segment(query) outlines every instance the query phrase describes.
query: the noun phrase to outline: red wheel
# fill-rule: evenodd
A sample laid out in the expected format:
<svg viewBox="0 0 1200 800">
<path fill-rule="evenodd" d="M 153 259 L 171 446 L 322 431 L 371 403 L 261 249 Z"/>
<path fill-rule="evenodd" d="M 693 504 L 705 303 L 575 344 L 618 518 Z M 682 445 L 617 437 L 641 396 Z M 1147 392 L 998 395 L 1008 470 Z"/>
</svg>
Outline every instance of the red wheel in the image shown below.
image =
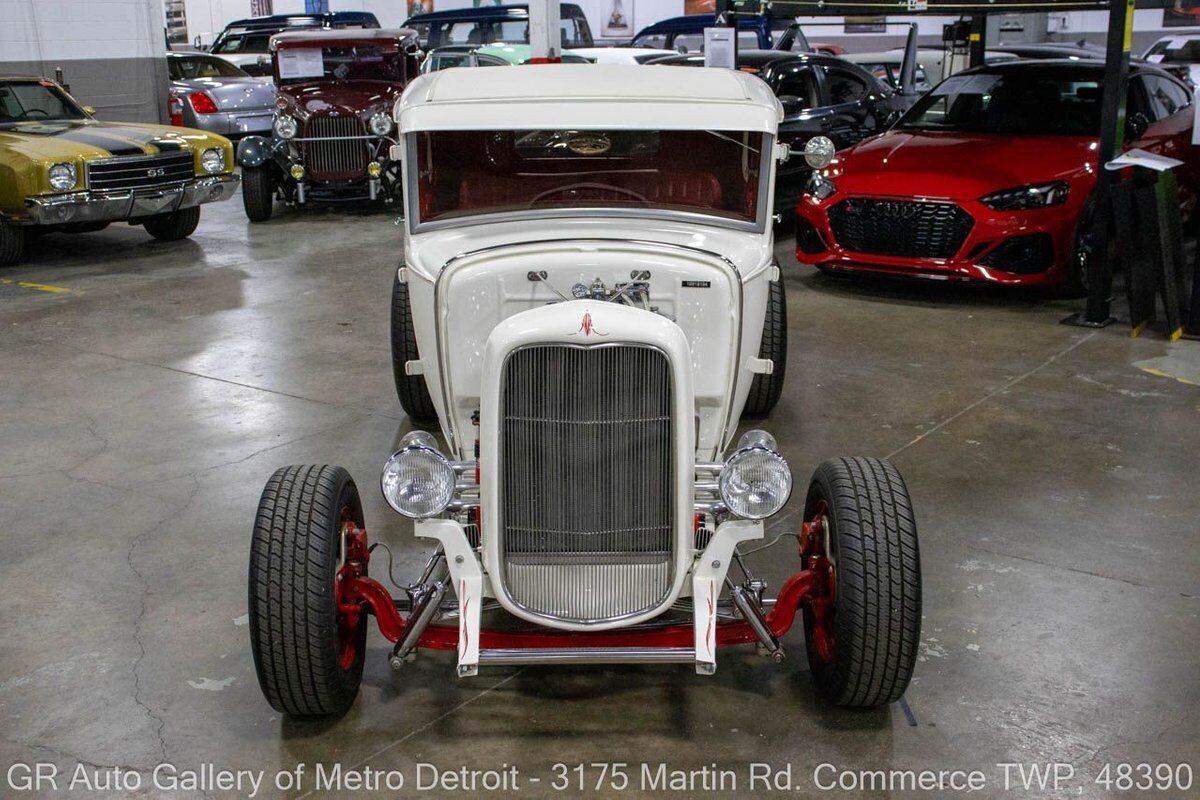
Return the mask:
<svg viewBox="0 0 1200 800">
<path fill-rule="evenodd" d="M 338 716 L 348 711 L 358 691 L 364 663 L 367 612 L 360 604 L 343 597 L 342 587 L 349 574 L 366 575 L 367 556 L 361 504 L 353 480 L 341 467 L 306 465 L 281 468 L 272 476 L 262 494 L 252 537 L 249 570 L 249 623 L 252 651 L 261 689 L 274 709 L 296 717 Z"/>
<path fill-rule="evenodd" d="M 807 498 L 800 550 L 805 569 L 814 573 L 815 586 L 803 609 L 808 661 L 817 690 L 842 707 L 872 707 L 899 700 L 910 681 L 916 659 L 920 631 L 921 585 L 916 526 L 908 493 L 901 476 L 891 464 L 877 459 L 853 458 L 827 461 L 815 473 Z"/>
<path fill-rule="evenodd" d="M 817 580 L 804 611 L 804 626 L 806 638 L 821 662 L 827 663 L 832 660 L 835 650 L 834 616 L 836 609 L 836 559 L 831 550 L 835 545 L 830 536 L 830 517 L 827 501 L 821 499 L 803 524 L 800 542 L 800 555 L 805 569 L 813 572 Z"/>
</svg>

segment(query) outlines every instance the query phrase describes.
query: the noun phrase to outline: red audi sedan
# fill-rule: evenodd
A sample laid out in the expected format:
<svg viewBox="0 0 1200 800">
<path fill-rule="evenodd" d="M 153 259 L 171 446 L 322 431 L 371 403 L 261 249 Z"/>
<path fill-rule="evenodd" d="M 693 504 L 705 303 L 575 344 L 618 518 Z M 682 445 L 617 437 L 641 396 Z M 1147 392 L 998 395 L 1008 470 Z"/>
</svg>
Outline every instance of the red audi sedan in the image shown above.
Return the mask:
<svg viewBox="0 0 1200 800">
<path fill-rule="evenodd" d="M 920 100 L 889 131 L 839 153 L 832 165 L 815 176 L 797 206 L 797 260 L 830 273 L 869 273 L 936 280 L 1038 286 L 1078 292 L 1089 252 L 1091 200 L 1095 188 L 1103 63 L 1042 61 L 996 64 L 969 70 L 947 79 Z M 1127 113 L 1128 145 L 1184 160 L 1178 172 L 1186 212 L 1191 208 L 1200 168 L 1199 148 L 1191 146 L 1192 94 L 1182 82 L 1160 69 L 1141 64 L 1132 70 Z"/>
</svg>

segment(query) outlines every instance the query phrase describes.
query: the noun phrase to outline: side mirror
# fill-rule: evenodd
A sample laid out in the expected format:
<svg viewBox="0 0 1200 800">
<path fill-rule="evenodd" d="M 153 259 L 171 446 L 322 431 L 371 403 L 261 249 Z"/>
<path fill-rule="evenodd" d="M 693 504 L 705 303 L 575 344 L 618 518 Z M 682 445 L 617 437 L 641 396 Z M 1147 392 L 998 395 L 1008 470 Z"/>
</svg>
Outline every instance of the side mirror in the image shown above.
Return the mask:
<svg viewBox="0 0 1200 800">
<path fill-rule="evenodd" d="M 814 170 L 823 170 L 833 163 L 836 151 L 836 146 L 830 138 L 823 136 L 815 136 L 806 143 L 803 153 L 807 165 Z"/>
<path fill-rule="evenodd" d="M 1130 142 L 1141 138 L 1150 126 L 1150 122 L 1144 113 L 1139 112 L 1131 115 L 1127 118 L 1126 125 L 1126 137 Z"/>
<path fill-rule="evenodd" d="M 782 95 L 778 97 L 783 109 L 785 116 L 792 116 L 798 113 L 804 109 L 804 102 L 800 97 L 792 95 Z"/>
<path fill-rule="evenodd" d="M 198 50 L 203 50 L 202 39 L 198 33 L 193 40 L 193 47 Z"/>
</svg>

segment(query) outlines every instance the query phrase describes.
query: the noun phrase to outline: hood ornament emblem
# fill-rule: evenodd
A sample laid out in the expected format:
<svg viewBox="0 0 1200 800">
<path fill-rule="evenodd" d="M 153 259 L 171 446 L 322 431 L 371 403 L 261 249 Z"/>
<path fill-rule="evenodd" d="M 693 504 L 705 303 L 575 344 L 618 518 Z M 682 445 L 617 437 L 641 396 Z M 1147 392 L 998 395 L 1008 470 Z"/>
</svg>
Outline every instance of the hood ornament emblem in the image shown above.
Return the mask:
<svg viewBox="0 0 1200 800">
<path fill-rule="evenodd" d="M 585 312 L 582 319 L 580 327 L 572 336 L 578 335 L 581 333 L 586 336 L 590 336 L 593 334 L 604 337 L 609 334 L 601 332 L 594 327 L 593 321 L 589 312 Z"/>
</svg>

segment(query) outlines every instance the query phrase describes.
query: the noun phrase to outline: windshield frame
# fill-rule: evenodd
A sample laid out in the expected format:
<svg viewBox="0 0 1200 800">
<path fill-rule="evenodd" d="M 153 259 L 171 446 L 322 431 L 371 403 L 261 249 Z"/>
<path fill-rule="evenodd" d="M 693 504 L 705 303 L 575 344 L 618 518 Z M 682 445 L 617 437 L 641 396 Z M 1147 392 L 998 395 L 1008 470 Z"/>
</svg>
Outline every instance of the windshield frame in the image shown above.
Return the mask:
<svg viewBox="0 0 1200 800">
<path fill-rule="evenodd" d="M 5 128 L 31 122 L 37 123 L 41 122 L 50 123 L 73 122 L 91 119 L 92 117 L 79 103 L 57 84 L 49 81 L 35 79 L 31 80 L 6 80 L 0 81 L 0 89 L 20 85 L 40 86 L 56 97 L 66 107 L 75 111 L 79 115 L 72 117 L 38 117 L 8 120 L 0 120 L 0 127 Z"/>
<path fill-rule="evenodd" d="M 698 224 L 760 234 L 766 233 L 776 177 L 774 153 L 777 136 L 761 131 L 758 196 L 754 220 L 738 220 L 700 212 L 640 207 L 583 206 L 480 213 L 426 221 L 420 218 L 418 171 L 410 169 L 410 165 L 419 164 L 418 141 L 421 133 L 437 133 L 433 128 L 404 133 L 405 156 L 402 162 L 405 214 L 408 233 L 413 234 L 471 226 L 519 221 L 588 217 L 601 217 L 631 219 L 653 219 Z M 517 132 L 528 132 L 540 129 L 513 127 L 502 130 Z M 604 126 L 594 126 L 588 130 L 602 130 Z M 610 130 L 631 130 L 620 128 L 606 128 Z M 677 130 L 663 127 L 662 131 Z"/>
</svg>

